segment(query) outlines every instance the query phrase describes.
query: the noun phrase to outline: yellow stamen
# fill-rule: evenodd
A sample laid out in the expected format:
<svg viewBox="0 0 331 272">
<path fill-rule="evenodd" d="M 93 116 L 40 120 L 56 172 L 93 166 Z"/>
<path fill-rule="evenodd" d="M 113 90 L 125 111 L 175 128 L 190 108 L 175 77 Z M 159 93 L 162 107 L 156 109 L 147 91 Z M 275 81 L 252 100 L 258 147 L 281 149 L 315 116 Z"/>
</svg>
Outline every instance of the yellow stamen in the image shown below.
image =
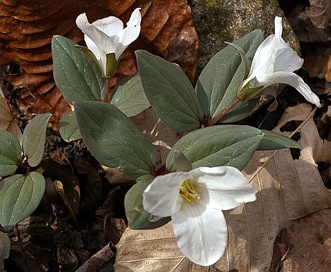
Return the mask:
<svg viewBox="0 0 331 272">
<path fill-rule="evenodd" d="M 194 202 L 194 199 L 200 199 L 200 195 L 199 194 L 200 190 L 191 183 L 193 182 L 189 179 L 186 179 L 181 185 L 179 193 L 181 197 L 185 199 L 191 204 L 195 203 Z"/>
</svg>

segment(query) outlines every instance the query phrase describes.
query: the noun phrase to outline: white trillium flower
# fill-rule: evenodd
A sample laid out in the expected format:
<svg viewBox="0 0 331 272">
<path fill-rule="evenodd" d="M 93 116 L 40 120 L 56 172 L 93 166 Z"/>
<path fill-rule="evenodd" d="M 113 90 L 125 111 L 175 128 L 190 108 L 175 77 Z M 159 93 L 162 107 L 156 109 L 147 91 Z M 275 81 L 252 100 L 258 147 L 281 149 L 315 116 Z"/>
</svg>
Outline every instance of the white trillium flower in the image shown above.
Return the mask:
<svg viewBox="0 0 331 272">
<path fill-rule="evenodd" d="M 84 39 L 88 49 L 92 51 L 98 61 L 104 75 L 107 75 L 107 55 L 114 53 L 117 61 L 126 48 L 134 41 L 137 39 L 140 33 L 141 14 L 139 7 L 133 11 L 125 29 L 123 23 L 119 18 L 112 16 L 97 20 L 90 24 L 85 13 L 80 14 L 77 18 L 76 21 L 77 26 L 81 29 L 84 34 Z"/>
<path fill-rule="evenodd" d="M 166 217 L 171 216 L 174 231 L 179 248 L 188 259 L 197 264 L 205 266 L 211 265 L 218 261 L 224 253 L 227 243 L 227 225 L 222 210 L 227 210 L 232 209 L 240 205 L 244 202 L 256 201 L 256 188 L 252 186 L 238 169 L 228 166 L 221 166 L 219 167 L 203 167 L 197 168 L 188 172 L 176 172 L 156 177 L 152 183 L 147 187 L 143 194 L 143 205 L 145 210 L 153 215 L 161 217 Z"/>
<path fill-rule="evenodd" d="M 302 67 L 303 61 L 291 47 L 282 38 L 282 17 L 275 17 L 275 33 L 267 37 L 258 48 L 254 56 L 248 78 L 242 83 L 243 89 L 238 93 L 238 97 L 246 97 L 250 95 L 244 92 L 249 92 L 245 86 L 252 89 L 259 88 L 263 89 L 271 85 L 279 83 L 290 85 L 294 88 L 308 101 L 319 107 L 321 106 L 318 96 L 312 92 L 309 86 L 305 83 L 301 77 L 300 77 L 292 72 Z"/>
</svg>

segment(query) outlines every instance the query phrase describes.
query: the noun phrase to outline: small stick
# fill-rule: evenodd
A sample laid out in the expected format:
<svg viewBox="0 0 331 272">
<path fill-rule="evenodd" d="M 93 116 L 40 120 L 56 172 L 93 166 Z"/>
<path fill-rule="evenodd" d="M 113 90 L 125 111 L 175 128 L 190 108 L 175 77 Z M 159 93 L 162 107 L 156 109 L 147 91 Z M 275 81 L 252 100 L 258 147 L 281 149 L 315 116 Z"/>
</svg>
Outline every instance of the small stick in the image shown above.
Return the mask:
<svg viewBox="0 0 331 272">
<path fill-rule="evenodd" d="M 56 190 L 58 194 L 59 194 L 63 201 L 71 216 L 78 228 L 79 230 L 79 225 L 73 210 L 69 201 L 65 193 L 63 185 L 61 181 L 57 180 L 56 179 L 53 183 Z"/>
</svg>

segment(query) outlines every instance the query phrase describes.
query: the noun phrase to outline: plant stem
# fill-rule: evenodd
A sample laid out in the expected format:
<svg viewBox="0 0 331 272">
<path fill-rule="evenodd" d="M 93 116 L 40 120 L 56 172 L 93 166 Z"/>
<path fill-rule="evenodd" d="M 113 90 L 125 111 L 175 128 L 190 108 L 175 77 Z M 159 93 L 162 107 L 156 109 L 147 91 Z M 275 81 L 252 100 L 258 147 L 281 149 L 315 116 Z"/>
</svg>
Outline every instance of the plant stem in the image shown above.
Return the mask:
<svg viewBox="0 0 331 272">
<path fill-rule="evenodd" d="M 105 89 L 106 87 L 104 97 L 102 101 L 106 103 L 109 103 L 110 101 L 110 84 L 111 78 L 106 78 Z"/>
<path fill-rule="evenodd" d="M 212 126 L 214 125 L 223 117 L 239 102 L 240 102 L 240 100 L 237 96 L 236 99 L 235 99 L 224 109 L 215 117 L 209 120 L 206 126 Z"/>
</svg>

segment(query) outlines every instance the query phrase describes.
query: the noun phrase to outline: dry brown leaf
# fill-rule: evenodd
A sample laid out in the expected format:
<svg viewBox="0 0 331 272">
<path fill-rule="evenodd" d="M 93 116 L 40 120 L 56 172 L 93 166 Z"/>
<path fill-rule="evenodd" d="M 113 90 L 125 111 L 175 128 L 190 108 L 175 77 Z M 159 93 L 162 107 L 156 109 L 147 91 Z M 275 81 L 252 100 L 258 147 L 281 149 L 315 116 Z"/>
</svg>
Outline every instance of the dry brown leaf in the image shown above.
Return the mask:
<svg viewBox="0 0 331 272">
<path fill-rule="evenodd" d="M 331 31 L 330 27 L 331 25 L 331 6 L 329 0 L 320 0 L 298 1 L 287 1 L 283 0 L 283 5 L 287 7 L 285 11 L 287 19 L 288 19 L 294 31 L 298 37 L 300 42 L 319 42 L 328 43 L 331 39 L 330 35 Z"/>
<path fill-rule="evenodd" d="M 279 231 L 289 222 L 320 210 L 331 207 L 331 193 L 325 188 L 312 155 L 313 151 L 307 140 L 311 134 L 311 125 L 309 121 L 299 129 L 301 136 L 300 143 L 302 147 L 299 159 L 293 159 L 289 148 L 277 151 L 257 151 L 243 172 L 258 189 L 257 201 L 243 205 L 225 213 L 228 226 L 228 246 L 225 254 L 212 268 L 225 272 L 235 268 L 239 271 L 269 271 L 272 262 L 273 250 L 273 245 Z M 118 245 L 117 256 L 115 264 L 115 272 L 130 271 L 166 271 L 197 271 L 210 270 L 195 265 L 183 258 L 175 242 L 172 232 L 171 222 L 165 226 L 156 230 L 142 231 L 127 229 Z M 296 111 L 296 107 L 288 109 L 287 114 L 291 114 L 292 109 Z"/>
<path fill-rule="evenodd" d="M 326 81 L 331 82 L 331 57 L 330 50 L 325 51 L 327 52 L 312 52 L 308 53 L 307 57 L 305 58 L 304 67 L 309 73 L 310 78 L 311 77 L 317 77 L 321 79 L 325 79 Z"/>
<path fill-rule="evenodd" d="M 289 253 L 285 255 L 285 259 L 283 263 L 283 270 L 286 271 L 296 272 L 309 271 L 330 271 L 331 261 L 331 209 L 326 209 L 298 220 L 286 226 L 285 230 L 286 230 L 290 247 Z"/>
<path fill-rule="evenodd" d="M 309 0 L 310 4 L 311 5 L 307 8 L 306 13 L 317 28 L 327 29 L 331 24 L 331 5 L 329 0 Z"/>
<path fill-rule="evenodd" d="M 21 142 L 22 137 L 22 133 L 17 123 L 13 117 L 11 111 L 10 107 L 8 103 L 7 99 L 5 99 L 3 95 L 2 96 L 0 92 L 0 130 L 4 130 L 8 131 L 17 137 L 17 139 Z"/>
<path fill-rule="evenodd" d="M 26 72 L 19 74 L 9 75 L 7 79 L 17 86 L 29 87 L 23 89 L 17 102 L 22 112 L 28 107 L 28 113 L 38 113 L 49 112 L 53 113 L 53 121 L 57 119 L 70 110 L 70 108 L 54 84 L 52 74 L 51 41 L 52 35 L 63 35 L 78 43 L 82 42 L 83 34 L 75 25 L 75 19 L 81 12 L 86 12 L 90 21 L 111 15 L 116 16 L 127 22 L 131 13 L 135 8 L 140 7 L 143 17 L 141 35 L 123 55 L 115 77 L 111 83 L 113 85 L 120 79 L 137 71 L 134 54 L 134 50 L 139 48 L 146 49 L 171 61 L 178 63 L 192 80 L 194 76 L 197 63 L 196 55 L 198 43 L 198 38 L 193 23 L 190 8 L 185 0 L 170 0 L 165 2 L 161 0 L 132 0 L 128 1 L 116 0 L 98 0 L 90 1 L 86 0 L 78 1 L 72 0 L 64 1 L 48 0 L 44 1 L 38 0 L 34 1 L 22 0 L 0 0 L 1 15 L 0 20 L 0 65 L 12 63 L 18 64 Z"/>
</svg>

